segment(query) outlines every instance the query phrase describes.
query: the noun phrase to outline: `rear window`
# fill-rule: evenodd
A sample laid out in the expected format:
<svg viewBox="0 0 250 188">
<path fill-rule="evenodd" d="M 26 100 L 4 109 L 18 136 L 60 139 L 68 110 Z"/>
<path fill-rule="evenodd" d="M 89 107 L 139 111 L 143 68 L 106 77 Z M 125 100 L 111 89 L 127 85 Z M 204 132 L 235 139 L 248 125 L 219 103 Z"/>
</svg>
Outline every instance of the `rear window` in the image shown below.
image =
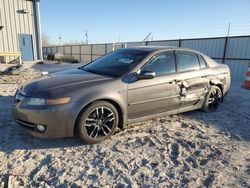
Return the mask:
<svg viewBox="0 0 250 188">
<path fill-rule="evenodd" d="M 206 63 L 204 59 L 201 55 L 198 55 L 199 60 L 200 64 L 200 67 L 203 68 L 207 67 Z"/>
<path fill-rule="evenodd" d="M 176 57 L 179 63 L 179 71 L 184 72 L 184 71 L 197 70 L 200 68 L 200 64 L 198 58 L 196 54 L 187 52 L 177 52 L 176 55 Z"/>
</svg>

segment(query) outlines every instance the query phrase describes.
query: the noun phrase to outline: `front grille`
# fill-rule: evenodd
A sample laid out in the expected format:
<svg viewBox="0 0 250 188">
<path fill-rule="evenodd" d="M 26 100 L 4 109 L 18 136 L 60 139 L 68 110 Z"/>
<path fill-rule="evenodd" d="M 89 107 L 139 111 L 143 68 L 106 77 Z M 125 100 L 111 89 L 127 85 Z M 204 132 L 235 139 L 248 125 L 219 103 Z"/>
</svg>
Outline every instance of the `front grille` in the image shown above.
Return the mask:
<svg viewBox="0 0 250 188">
<path fill-rule="evenodd" d="M 35 125 L 36 124 L 32 123 L 18 119 L 17 118 L 16 122 L 23 127 L 28 129 L 34 131 L 36 130 Z"/>
</svg>

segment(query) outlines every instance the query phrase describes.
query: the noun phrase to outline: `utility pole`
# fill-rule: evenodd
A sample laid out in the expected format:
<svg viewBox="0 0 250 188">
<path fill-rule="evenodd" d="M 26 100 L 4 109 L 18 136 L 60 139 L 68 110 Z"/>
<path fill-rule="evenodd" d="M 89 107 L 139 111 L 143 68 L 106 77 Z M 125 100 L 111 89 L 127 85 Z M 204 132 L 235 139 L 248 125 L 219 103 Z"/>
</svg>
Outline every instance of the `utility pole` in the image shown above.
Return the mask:
<svg viewBox="0 0 250 188">
<path fill-rule="evenodd" d="M 231 36 L 230 35 L 231 23 L 229 21 L 228 28 L 227 37 Z"/>
<path fill-rule="evenodd" d="M 85 31 L 85 34 L 86 44 L 88 44 L 88 31 Z"/>
<path fill-rule="evenodd" d="M 229 22 L 228 26 L 227 37 L 225 37 L 225 42 L 223 56 L 222 63 L 224 64 L 226 60 L 227 52 L 228 45 L 229 41 L 230 31 L 231 23 Z"/>
<path fill-rule="evenodd" d="M 61 35 L 59 35 L 59 45 L 63 44 L 61 42 L 62 37 L 61 39 Z"/>
</svg>

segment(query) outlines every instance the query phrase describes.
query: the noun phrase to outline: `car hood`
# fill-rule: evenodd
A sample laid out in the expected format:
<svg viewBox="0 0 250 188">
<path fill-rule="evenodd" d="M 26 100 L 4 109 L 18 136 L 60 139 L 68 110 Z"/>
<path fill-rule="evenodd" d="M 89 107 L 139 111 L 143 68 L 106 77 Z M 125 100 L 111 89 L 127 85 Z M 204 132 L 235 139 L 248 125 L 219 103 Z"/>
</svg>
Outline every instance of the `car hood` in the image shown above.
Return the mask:
<svg viewBox="0 0 250 188">
<path fill-rule="evenodd" d="M 76 84 L 83 84 L 93 82 L 93 84 L 96 84 L 96 82 L 104 81 L 105 80 L 112 79 L 112 78 L 87 72 L 80 69 L 74 69 L 70 70 L 62 71 L 55 73 L 46 75 L 38 78 L 29 82 L 22 86 L 22 89 L 27 96 L 32 95 L 30 94 L 35 93 L 57 88 L 69 86 Z"/>
</svg>

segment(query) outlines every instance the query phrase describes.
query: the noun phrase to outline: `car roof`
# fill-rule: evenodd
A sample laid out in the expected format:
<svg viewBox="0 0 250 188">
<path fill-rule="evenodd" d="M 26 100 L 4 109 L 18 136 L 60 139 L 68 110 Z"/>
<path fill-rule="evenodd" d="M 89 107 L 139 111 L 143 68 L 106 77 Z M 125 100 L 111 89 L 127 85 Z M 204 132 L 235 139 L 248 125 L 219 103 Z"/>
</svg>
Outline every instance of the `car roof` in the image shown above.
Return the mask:
<svg viewBox="0 0 250 188">
<path fill-rule="evenodd" d="M 135 47 L 123 48 L 119 50 L 137 50 L 149 52 L 154 52 L 166 50 L 178 50 L 182 51 L 180 50 L 187 51 L 197 53 L 201 53 L 197 51 L 191 49 L 178 47 L 172 46 L 137 46 Z"/>
</svg>

